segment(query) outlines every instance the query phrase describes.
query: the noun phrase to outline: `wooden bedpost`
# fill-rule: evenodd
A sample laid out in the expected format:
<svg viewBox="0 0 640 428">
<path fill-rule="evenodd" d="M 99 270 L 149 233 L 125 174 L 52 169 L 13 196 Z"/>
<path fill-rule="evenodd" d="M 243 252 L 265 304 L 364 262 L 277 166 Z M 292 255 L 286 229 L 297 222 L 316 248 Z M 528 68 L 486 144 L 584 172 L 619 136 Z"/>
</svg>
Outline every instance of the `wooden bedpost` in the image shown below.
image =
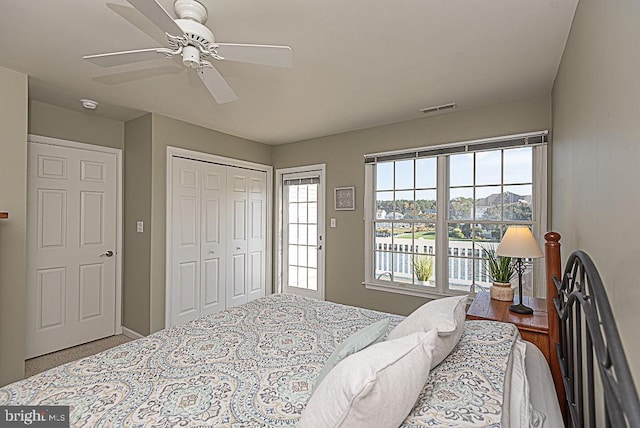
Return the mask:
<svg viewBox="0 0 640 428">
<path fill-rule="evenodd" d="M 550 366 L 563 417 L 567 420 L 567 404 L 565 396 L 564 386 L 555 345 L 560 343 L 560 338 L 559 319 L 553 299 L 557 297 L 558 291 L 553 280 L 554 275 L 557 279 L 561 279 L 563 274 L 561 265 L 560 240 L 560 234 L 553 232 L 547 232 L 545 237 L 546 292 L 549 332 L 549 344 Z"/>
</svg>

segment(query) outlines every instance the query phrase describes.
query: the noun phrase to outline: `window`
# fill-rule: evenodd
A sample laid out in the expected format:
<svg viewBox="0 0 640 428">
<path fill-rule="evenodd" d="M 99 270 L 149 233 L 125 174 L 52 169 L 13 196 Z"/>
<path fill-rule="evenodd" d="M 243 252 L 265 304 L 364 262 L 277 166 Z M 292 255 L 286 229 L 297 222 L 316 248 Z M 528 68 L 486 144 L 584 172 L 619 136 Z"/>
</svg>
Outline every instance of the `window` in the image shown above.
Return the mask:
<svg viewBox="0 0 640 428">
<path fill-rule="evenodd" d="M 437 213 L 436 199 L 437 177 L 436 158 L 425 158 L 381 163 L 376 166 L 375 200 L 374 243 L 375 276 L 377 280 L 386 277 L 387 281 L 431 287 L 435 287 L 435 237 Z"/>
<path fill-rule="evenodd" d="M 370 288 L 401 292 L 406 294 L 447 295 L 463 292 L 476 292 L 478 287 L 490 285 L 482 249 L 496 248 L 509 224 L 527 224 L 538 238 L 543 227 L 546 210 L 546 147 L 543 143 L 545 134 L 535 134 L 543 136 L 532 144 L 529 138 L 514 138 L 482 144 L 471 144 L 416 150 L 408 153 L 367 156 L 366 199 L 367 255 L 365 284 Z M 529 294 L 533 294 L 534 273 L 524 278 Z"/>
</svg>

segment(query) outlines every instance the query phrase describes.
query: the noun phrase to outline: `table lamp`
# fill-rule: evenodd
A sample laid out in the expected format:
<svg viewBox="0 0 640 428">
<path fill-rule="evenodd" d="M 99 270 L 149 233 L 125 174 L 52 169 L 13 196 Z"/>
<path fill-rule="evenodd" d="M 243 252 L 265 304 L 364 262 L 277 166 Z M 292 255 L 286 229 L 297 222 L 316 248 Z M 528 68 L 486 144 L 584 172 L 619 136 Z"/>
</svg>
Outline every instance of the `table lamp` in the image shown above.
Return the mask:
<svg viewBox="0 0 640 428">
<path fill-rule="evenodd" d="M 523 314 L 533 314 L 533 309 L 523 304 L 523 292 L 522 279 L 525 269 L 522 258 L 539 258 L 544 256 L 528 226 L 522 225 L 520 226 L 509 226 L 496 251 L 496 255 L 507 257 L 516 258 L 517 262 L 515 267 L 519 280 L 519 303 L 510 306 L 509 310 L 516 313 Z"/>
</svg>

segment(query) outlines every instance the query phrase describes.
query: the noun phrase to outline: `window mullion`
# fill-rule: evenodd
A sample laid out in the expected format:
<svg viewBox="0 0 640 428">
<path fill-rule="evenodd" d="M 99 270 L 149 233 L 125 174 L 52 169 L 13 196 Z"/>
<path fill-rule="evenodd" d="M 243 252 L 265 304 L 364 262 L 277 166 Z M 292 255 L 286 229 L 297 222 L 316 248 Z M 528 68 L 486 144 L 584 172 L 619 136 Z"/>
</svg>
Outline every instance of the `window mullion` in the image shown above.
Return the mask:
<svg viewBox="0 0 640 428">
<path fill-rule="evenodd" d="M 285 185 L 283 179 L 282 193 L 283 205 L 282 214 L 282 258 L 281 262 L 282 276 L 282 292 L 289 284 L 289 274 L 288 270 L 289 256 L 289 229 L 288 225 L 289 217 L 289 187 Z"/>
<path fill-rule="evenodd" d="M 547 198 L 547 149 L 547 145 L 533 148 L 532 196 L 534 209 L 532 213 L 532 229 L 535 237 L 540 240 L 547 227 L 547 206 L 546 202 Z M 536 297 L 545 297 L 545 292 L 544 285 L 541 280 L 545 277 L 543 259 L 538 259 L 533 262 L 534 273 L 533 294 Z"/>
<path fill-rule="evenodd" d="M 393 162 L 393 174 L 392 199 L 392 203 L 391 234 L 391 245 L 390 270 L 390 279 L 393 284 L 396 280 L 395 279 L 395 271 L 397 256 L 397 247 L 395 233 L 397 226 L 395 220 L 395 215 L 397 207 L 397 202 L 396 198 L 397 194 L 396 181 L 396 169 L 397 167 L 396 162 Z"/>
<path fill-rule="evenodd" d="M 476 221 L 476 213 L 477 209 L 476 205 L 477 197 L 477 153 L 473 153 L 473 179 L 472 206 L 472 211 L 471 215 L 472 221 L 470 225 L 471 231 L 471 254 L 467 254 L 468 258 L 470 255 L 471 263 L 471 280 L 470 291 L 475 294 L 475 274 L 476 264 L 474 259 L 475 255 L 476 241 L 475 231 Z"/>
<path fill-rule="evenodd" d="M 411 240 L 411 247 L 408 255 L 410 262 L 409 271 L 412 276 L 412 284 L 416 286 L 416 281 L 417 279 L 414 268 L 416 261 L 415 257 L 417 257 L 415 232 L 417 223 L 416 218 L 417 214 L 416 210 L 417 202 L 417 162 L 414 158 L 413 165 L 413 200 L 412 207 L 413 205 L 412 221 L 410 222 Z"/>
<path fill-rule="evenodd" d="M 500 216 L 500 220 L 504 221 L 505 220 L 504 215 L 504 194 L 505 190 L 504 179 L 504 150 L 501 150 L 501 180 L 500 184 L 501 194 L 501 203 Z"/>
<path fill-rule="evenodd" d="M 448 291 L 448 279 L 449 275 L 448 270 L 448 208 L 449 193 L 448 188 L 448 156 L 438 156 L 437 161 L 436 214 L 436 285 L 437 291 L 444 292 Z"/>
</svg>

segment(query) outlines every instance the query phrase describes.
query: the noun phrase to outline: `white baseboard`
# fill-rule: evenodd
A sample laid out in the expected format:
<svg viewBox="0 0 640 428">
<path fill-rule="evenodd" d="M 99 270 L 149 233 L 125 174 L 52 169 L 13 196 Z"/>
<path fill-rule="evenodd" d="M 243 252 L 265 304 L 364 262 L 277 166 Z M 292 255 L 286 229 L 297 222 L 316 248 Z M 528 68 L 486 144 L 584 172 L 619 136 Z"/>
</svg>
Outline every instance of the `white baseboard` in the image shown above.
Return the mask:
<svg viewBox="0 0 640 428">
<path fill-rule="evenodd" d="M 145 336 L 138 333 L 134 331 L 123 326 L 122 327 L 122 334 L 127 337 L 133 339 L 137 339 L 145 337 Z"/>
</svg>

